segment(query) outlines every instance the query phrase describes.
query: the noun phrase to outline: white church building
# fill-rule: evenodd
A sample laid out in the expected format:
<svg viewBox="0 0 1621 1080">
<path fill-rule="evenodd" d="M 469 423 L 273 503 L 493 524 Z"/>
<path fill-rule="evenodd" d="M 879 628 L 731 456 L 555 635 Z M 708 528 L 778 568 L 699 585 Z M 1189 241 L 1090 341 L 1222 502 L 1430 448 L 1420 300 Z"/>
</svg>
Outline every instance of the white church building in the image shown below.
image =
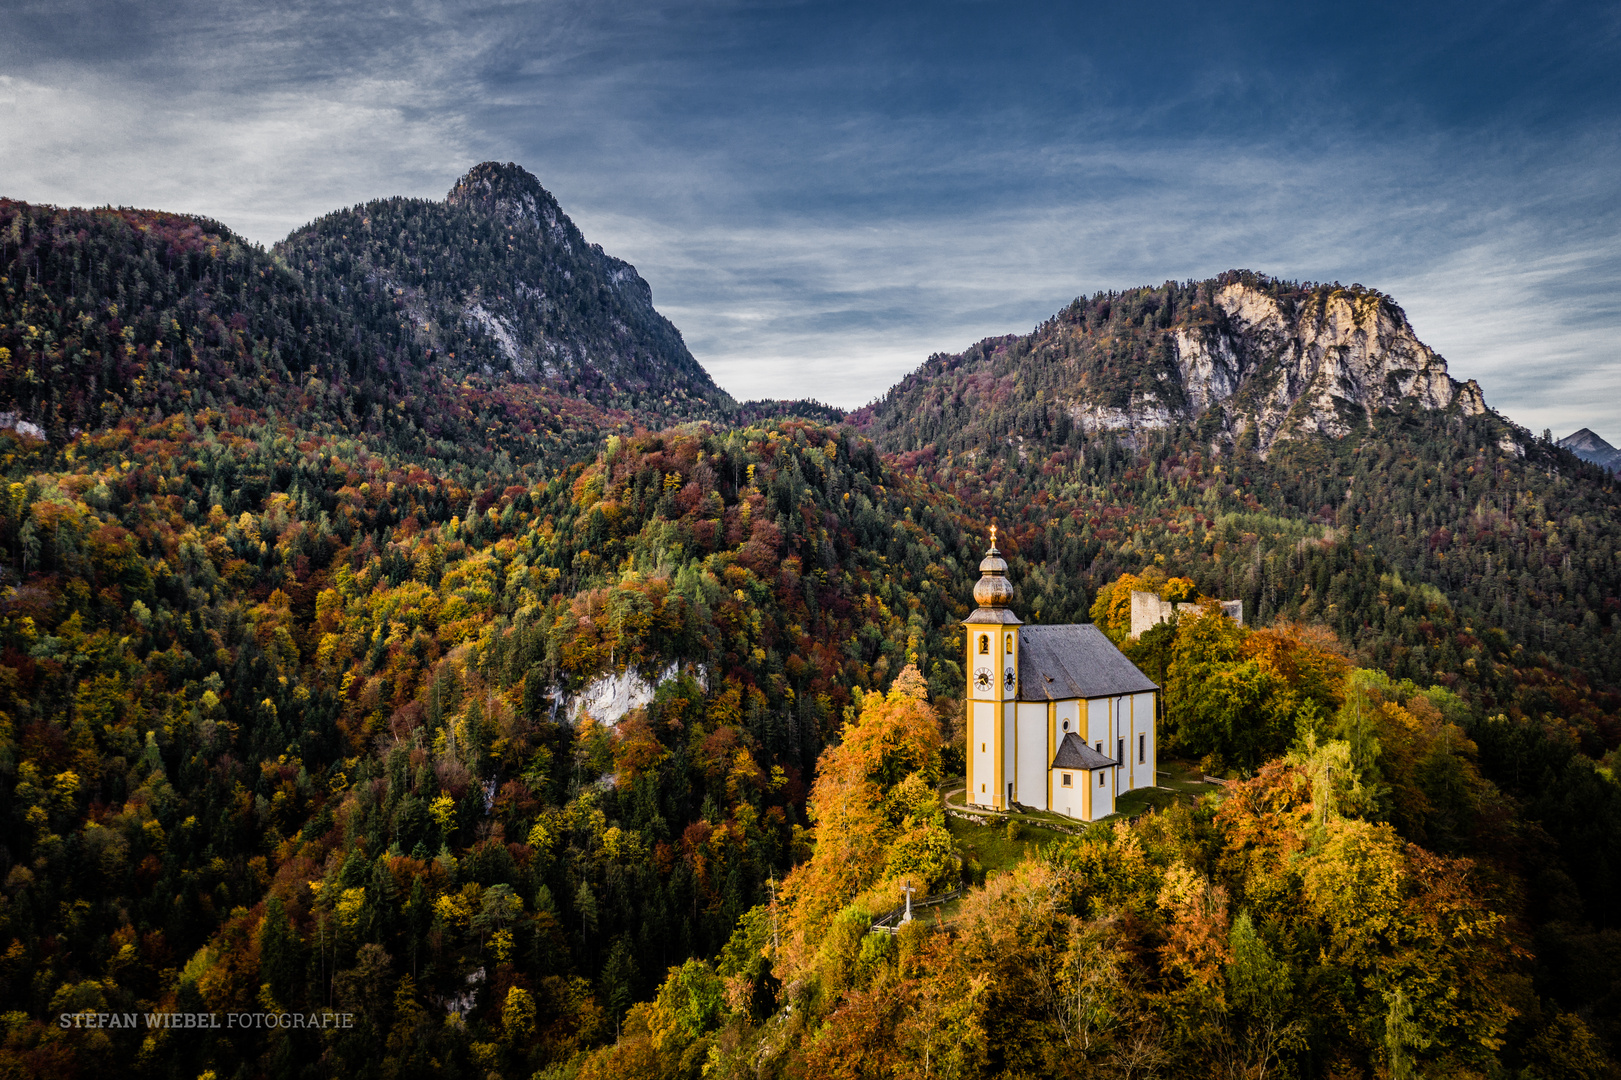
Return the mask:
<svg viewBox="0 0 1621 1080">
<path fill-rule="evenodd" d="M 1026 625 L 1007 608 L 1014 591 L 995 543 L 995 529 L 973 594 L 978 607 L 967 619 L 967 803 L 988 809 L 1005 810 L 1016 804 L 1094 822 L 1114 812 L 1116 797 L 1130 790 L 1156 785 L 1156 686 L 1094 625 Z"/>
</svg>

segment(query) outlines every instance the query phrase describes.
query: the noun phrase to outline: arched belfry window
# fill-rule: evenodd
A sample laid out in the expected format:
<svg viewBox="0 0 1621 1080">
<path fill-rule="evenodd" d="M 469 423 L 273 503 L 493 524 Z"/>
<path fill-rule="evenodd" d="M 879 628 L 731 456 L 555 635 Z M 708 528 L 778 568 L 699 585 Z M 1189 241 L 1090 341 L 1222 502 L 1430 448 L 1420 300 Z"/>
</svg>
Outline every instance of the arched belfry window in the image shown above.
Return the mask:
<svg viewBox="0 0 1621 1080">
<path fill-rule="evenodd" d="M 1013 652 L 1013 635 L 1009 633 L 1005 635 L 1005 651 L 1010 654 Z"/>
<path fill-rule="evenodd" d="M 980 654 L 989 654 L 989 638 L 988 634 L 981 634 L 979 641 L 979 650 Z"/>
</svg>

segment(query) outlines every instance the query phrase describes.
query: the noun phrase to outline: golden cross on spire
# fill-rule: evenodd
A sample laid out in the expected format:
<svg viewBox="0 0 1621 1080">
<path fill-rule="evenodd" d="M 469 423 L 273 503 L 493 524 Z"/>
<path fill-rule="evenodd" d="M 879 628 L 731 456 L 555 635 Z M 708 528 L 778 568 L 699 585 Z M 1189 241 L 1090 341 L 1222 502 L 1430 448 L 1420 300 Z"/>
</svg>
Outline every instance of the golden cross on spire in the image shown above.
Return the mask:
<svg viewBox="0 0 1621 1080">
<path fill-rule="evenodd" d="M 991 545 L 994 549 L 996 542 L 997 525 L 993 523 L 990 528 Z"/>
</svg>

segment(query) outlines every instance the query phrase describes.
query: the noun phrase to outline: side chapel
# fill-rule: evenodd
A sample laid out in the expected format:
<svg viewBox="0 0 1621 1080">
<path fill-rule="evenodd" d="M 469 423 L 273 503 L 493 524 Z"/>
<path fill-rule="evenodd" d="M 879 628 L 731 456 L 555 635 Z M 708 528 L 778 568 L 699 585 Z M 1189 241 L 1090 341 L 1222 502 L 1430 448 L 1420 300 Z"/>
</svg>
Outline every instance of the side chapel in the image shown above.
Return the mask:
<svg viewBox="0 0 1621 1080">
<path fill-rule="evenodd" d="M 1094 625 L 1026 625 L 1007 608 L 1014 590 L 995 542 L 995 528 L 972 595 L 979 607 L 967 618 L 967 803 L 987 809 L 1008 810 L 1015 804 L 1094 822 L 1112 813 L 1120 793 L 1156 784 L 1156 697 L 1159 689 Z"/>
</svg>

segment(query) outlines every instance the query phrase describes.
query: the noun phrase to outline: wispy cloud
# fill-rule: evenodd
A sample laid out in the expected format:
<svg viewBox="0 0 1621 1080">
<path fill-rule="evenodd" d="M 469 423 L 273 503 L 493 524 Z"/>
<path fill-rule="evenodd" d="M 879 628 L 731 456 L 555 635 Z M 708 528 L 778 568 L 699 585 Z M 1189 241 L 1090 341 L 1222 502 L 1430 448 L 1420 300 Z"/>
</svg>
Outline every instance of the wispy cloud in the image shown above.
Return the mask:
<svg viewBox="0 0 1621 1080">
<path fill-rule="evenodd" d="M 204 100 L 156 100 L 89 83 L 51 84 L 9 77 L 0 82 L 0 155 L 8 160 L 3 188 L 7 195 L 62 204 L 135 205 L 211 216 L 253 239 L 267 243 L 317 215 L 388 191 L 441 195 L 450 177 L 474 157 L 456 124 L 415 121 L 391 100 L 386 88 L 361 82 L 335 94 L 272 90 L 224 118 Z"/>
</svg>

